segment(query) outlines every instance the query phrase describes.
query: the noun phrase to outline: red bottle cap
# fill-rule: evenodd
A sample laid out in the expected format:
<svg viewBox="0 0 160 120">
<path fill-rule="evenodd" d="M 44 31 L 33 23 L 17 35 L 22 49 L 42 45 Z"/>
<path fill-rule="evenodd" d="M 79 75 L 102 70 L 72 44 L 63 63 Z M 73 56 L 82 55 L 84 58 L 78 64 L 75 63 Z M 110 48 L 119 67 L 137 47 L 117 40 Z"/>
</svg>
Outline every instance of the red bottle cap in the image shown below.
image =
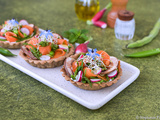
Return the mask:
<svg viewBox="0 0 160 120">
<path fill-rule="evenodd" d="M 132 20 L 134 16 L 134 13 L 130 11 L 124 10 L 120 10 L 118 13 L 118 17 L 120 20 L 127 21 Z"/>
</svg>

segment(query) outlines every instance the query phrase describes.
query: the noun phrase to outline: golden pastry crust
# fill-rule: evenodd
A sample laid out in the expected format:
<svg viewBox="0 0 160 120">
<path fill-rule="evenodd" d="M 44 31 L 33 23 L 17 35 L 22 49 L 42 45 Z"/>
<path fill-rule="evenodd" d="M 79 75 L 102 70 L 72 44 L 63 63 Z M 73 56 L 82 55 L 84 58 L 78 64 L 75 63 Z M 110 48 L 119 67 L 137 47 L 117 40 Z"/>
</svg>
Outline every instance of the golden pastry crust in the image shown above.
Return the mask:
<svg viewBox="0 0 160 120">
<path fill-rule="evenodd" d="M 97 90 L 113 85 L 114 83 L 118 83 L 117 82 L 120 78 L 120 77 L 122 74 L 122 70 L 120 67 L 119 72 L 117 76 L 114 80 L 107 82 L 105 82 L 100 84 L 94 83 L 92 83 L 92 87 L 90 87 L 89 83 L 76 82 L 71 79 L 67 74 L 65 70 L 64 65 L 63 68 L 61 70 L 62 73 L 63 71 L 62 76 L 65 77 L 65 80 L 70 81 L 73 85 L 78 87 L 82 89 L 89 90 Z M 75 59 L 77 59 L 80 54 L 76 54 L 71 56 L 69 56 Z"/>
<path fill-rule="evenodd" d="M 65 55 L 55 59 L 45 60 L 34 60 L 30 59 L 24 54 L 22 50 L 21 49 L 19 55 L 27 62 L 33 66 L 40 68 L 52 68 L 57 67 L 63 65 L 65 59 L 70 56 L 74 54 L 74 48 L 72 44 L 69 44 L 71 47 L 69 51 L 69 53 L 65 54 Z"/>
<path fill-rule="evenodd" d="M 13 42 L 4 41 L 0 41 L 0 46 L 4 48 L 16 49 L 21 48 L 22 45 L 23 47 L 23 43 L 24 43 L 28 42 L 31 38 L 18 42 L 15 42 L 11 43 Z M 39 34 L 39 29 L 36 25 L 35 27 L 36 31 L 36 35 L 33 36 L 33 37 Z M 2 27 L 3 26 L 0 26 L 0 30 Z"/>
</svg>

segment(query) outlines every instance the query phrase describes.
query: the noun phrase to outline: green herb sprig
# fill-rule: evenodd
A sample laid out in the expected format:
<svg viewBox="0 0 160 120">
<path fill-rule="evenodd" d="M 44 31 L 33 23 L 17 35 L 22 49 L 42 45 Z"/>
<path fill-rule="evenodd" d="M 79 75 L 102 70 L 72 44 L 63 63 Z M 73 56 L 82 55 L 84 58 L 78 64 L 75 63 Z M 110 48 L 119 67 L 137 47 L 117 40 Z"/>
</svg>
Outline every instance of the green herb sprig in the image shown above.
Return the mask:
<svg viewBox="0 0 160 120">
<path fill-rule="evenodd" d="M 92 40 L 92 37 L 88 37 L 86 34 L 88 33 L 88 30 L 84 29 L 80 30 L 76 29 L 70 29 L 69 31 L 65 31 L 62 33 L 63 37 L 67 38 L 68 40 L 69 38 L 69 42 L 73 44 L 76 43 L 81 43 L 79 44 L 83 43 L 88 40 Z"/>
</svg>

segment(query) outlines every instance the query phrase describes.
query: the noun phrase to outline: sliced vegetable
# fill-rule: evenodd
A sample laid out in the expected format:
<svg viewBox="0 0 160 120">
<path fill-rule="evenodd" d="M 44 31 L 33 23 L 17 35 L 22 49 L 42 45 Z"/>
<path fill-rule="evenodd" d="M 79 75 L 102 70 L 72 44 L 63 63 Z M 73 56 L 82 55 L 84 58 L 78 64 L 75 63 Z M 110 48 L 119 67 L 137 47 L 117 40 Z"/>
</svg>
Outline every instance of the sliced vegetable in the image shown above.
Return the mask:
<svg viewBox="0 0 160 120">
<path fill-rule="evenodd" d="M 127 45 L 127 48 L 135 48 L 143 46 L 151 42 L 153 39 L 154 38 L 158 35 L 160 28 L 160 17 L 159 19 L 154 26 L 154 27 L 151 32 L 150 32 L 148 36 L 144 37 L 142 40 L 138 40 L 135 42 L 131 43 Z"/>
<path fill-rule="evenodd" d="M 5 40 L 7 38 L 3 36 L 0 36 L 0 40 L 1 39 Z"/>
<path fill-rule="evenodd" d="M 81 82 L 82 78 L 82 74 L 84 73 L 80 70 L 77 75 L 76 78 L 75 82 L 76 81 L 77 82 Z"/>
<path fill-rule="evenodd" d="M 19 25 L 28 25 L 29 23 L 25 20 L 20 20 L 19 23 Z"/>
<path fill-rule="evenodd" d="M 28 24 L 28 26 L 32 27 L 33 28 L 34 28 L 34 24 Z"/>
<path fill-rule="evenodd" d="M 40 60 L 50 60 L 50 56 L 46 55 L 42 55 L 40 58 Z"/>
<path fill-rule="evenodd" d="M 92 83 L 93 82 L 98 82 L 102 80 L 100 79 L 90 79 Z"/>
<path fill-rule="evenodd" d="M 29 36 L 30 35 L 32 34 L 34 30 L 31 26 L 25 25 L 23 25 L 22 28 L 27 28 L 30 32 Z"/>
<path fill-rule="evenodd" d="M 109 78 L 115 77 L 117 74 L 118 73 L 117 70 L 115 70 L 110 73 L 108 75 Z"/>
<path fill-rule="evenodd" d="M 30 35 L 30 31 L 26 28 L 21 28 L 21 30 L 20 28 L 21 32 L 26 34 L 27 36 Z"/>
<path fill-rule="evenodd" d="M 95 73 L 96 75 L 101 73 L 102 69 L 103 68 L 97 67 L 93 70 L 94 75 Z"/>
<path fill-rule="evenodd" d="M 77 61 L 79 62 L 75 61 L 72 63 L 72 69 L 74 73 L 79 65 L 80 67 L 82 63 L 82 61 Z"/>
<path fill-rule="evenodd" d="M 59 48 L 62 49 L 67 50 L 68 49 L 68 45 L 59 45 Z"/>
<path fill-rule="evenodd" d="M 3 48 L 0 48 L 0 54 L 4 55 L 5 56 L 17 56 L 11 52 L 7 49 Z"/>
<path fill-rule="evenodd" d="M 155 55 L 160 54 L 160 48 L 155 48 L 157 49 L 154 49 L 143 51 L 138 52 L 126 55 L 123 56 L 127 57 L 136 57 L 134 58 L 141 57 L 147 57 Z"/>
</svg>

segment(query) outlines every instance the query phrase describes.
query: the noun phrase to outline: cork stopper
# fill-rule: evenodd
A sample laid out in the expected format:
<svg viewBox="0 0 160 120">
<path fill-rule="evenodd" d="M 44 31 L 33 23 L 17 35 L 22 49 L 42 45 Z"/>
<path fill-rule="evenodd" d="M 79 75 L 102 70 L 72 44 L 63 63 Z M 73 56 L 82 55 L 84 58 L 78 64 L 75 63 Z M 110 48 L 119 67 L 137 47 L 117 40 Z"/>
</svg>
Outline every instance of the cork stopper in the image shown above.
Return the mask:
<svg viewBox="0 0 160 120">
<path fill-rule="evenodd" d="M 118 13 L 118 17 L 120 20 L 127 21 L 132 20 L 134 16 L 134 13 L 130 11 L 124 10 L 120 10 Z"/>
</svg>

